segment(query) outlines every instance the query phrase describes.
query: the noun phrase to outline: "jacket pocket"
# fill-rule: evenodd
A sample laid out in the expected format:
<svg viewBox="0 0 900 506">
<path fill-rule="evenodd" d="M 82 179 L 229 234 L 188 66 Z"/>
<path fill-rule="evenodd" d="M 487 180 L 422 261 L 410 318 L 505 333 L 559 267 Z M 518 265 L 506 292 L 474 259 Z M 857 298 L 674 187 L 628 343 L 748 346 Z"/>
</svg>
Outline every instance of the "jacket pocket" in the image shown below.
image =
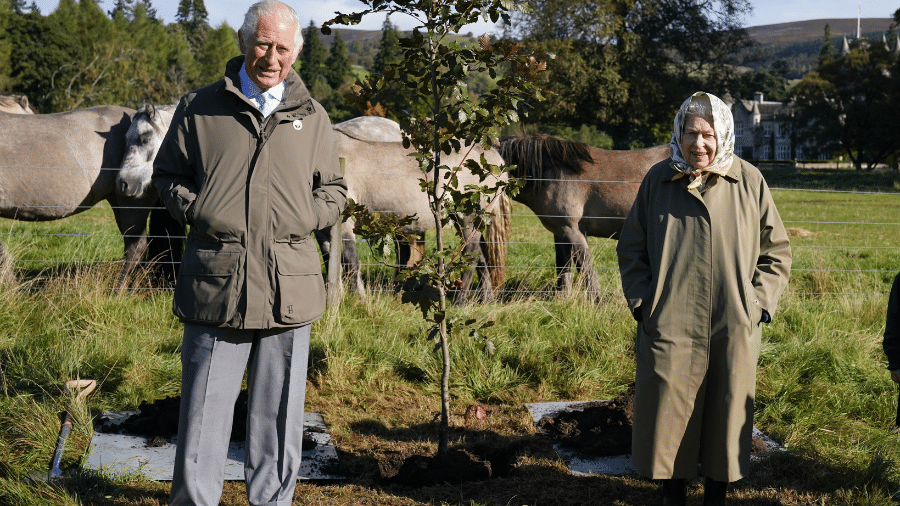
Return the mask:
<svg viewBox="0 0 900 506">
<path fill-rule="evenodd" d="M 275 254 L 277 277 L 276 305 L 275 318 L 279 323 L 287 325 L 304 325 L 320 317 L 324 313 L 326 293 L 322 272 L 320 256 L 313 241 L 309 238 L 299 243 L 277 243 L 274 248 Z"/>
<path fill-rule="evenodd" d="M 742 279 L 748 316 L 751 327 L 758 324 L 760 321 L 763 309 L 756 294 L 756 290 L 752 283 L 749 279 Z"/>
<path fill-rule="evenodd" d="M 189 248 L 185 253 L 180 269 L 173 300 L 173 311 L 180 319 L 197 322 L 221 324 L 227 322 L 233 318 L 236 310 L 238 290 L 238 273 L 242 251 L 236 250 Z"/>
</svg>

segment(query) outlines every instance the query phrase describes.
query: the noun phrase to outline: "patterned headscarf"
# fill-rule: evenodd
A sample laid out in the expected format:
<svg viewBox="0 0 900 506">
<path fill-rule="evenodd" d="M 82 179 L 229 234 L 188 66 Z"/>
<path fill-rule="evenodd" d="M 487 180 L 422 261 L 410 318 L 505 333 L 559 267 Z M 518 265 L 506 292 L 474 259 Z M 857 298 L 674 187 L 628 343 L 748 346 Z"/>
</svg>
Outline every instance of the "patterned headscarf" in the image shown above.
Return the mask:
<svg viewBox="0 0 900 506">
<path fill-rule="evenodd" d="M 734 123 L 730 108 L 720 98 L 705 92 L 697 92 L 683 102 L 674 120 L 674 132 L 670 143 L 672 163 L 672 168 L 682 173 L 672 179 L 677 179 L 685 175 L 689 176 L 688 190 L 702 185 L 704 173 L 726 175 L 732 164 L 735 144 Z M 681 151 L 681 140 L 688 106 L 692 100 L 703 100 L 704 98 L 710 102 L 712 113 L 712 123 L 716 136 L 717 145 L 715 157 L 709 166 L 701 170 L 688 165 Z"/>
</svg>

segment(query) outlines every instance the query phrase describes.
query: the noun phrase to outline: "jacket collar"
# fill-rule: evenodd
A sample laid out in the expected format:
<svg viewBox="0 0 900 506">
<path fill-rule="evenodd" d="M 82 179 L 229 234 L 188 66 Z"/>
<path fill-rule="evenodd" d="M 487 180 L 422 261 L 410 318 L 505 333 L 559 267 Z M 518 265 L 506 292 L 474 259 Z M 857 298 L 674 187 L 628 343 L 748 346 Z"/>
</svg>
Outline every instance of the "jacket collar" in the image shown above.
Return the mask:
<svg viewBox="0 0 900 506">
<path fill-rule="evenodd" d="M 316 109 L 313 103 L 310 93 L 298 74 L 292 68 L 283 82 L 284 86 L 284 93 L 282 101 L 273 114 L 281 119 L 291 120 L 301 118 L 315 113 Z M 224 78 L 224 90 L 235 95 L 249 106 L 258 111 L 241 90 L 240 71 L 246 58 L 242 55 L 233 58 L 227 62 Z"/>
</svg>

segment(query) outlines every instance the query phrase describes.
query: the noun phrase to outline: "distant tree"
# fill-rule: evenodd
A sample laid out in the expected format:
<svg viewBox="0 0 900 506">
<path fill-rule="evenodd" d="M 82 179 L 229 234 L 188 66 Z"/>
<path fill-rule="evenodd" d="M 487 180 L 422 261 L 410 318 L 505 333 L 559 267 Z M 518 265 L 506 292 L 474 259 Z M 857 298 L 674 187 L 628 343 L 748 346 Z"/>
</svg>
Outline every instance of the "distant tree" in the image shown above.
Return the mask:
<svg viewBox="0 0 900 506">
<path fill-rule="evenodd" d="M 371 70 L 374 73 L 383 75 L 386 69 L 391 65 L 399 62 L 401 55 L 401 49 L 399 43 L 400 34 L 396 27 L 391 23 L 389 14 L 387 15 L 382 26 L 382 34 L 376 55 Z"/>
<path fill-rule="evenodd" d="M 133 54 L 133 48 L 122 40 L 125 36 L 94 0 L 61 0 L 56 10 L 46 18 L 51 22 L 43 27 L 44 33 L 40 36 L 45 39 L 52 39 L 64 33 L 71 37 L 71 41 L 60 48 L 66 59 L 59 65 L 51 68 L 48 86 L 43 98 L 47 103 L 38 107 L 43 112 L 67 110 L 101 104 L 114 104 L 118 102 L 116 81 L 122 78 L 116 67 L 127 61 Z M 29 50 L 33 54 L 44 49 Z"/>
<path fill-rule="evenodd" d="M 193 29 L 208 26 L 208 13 L 205 7 L 203 0 L 180 0 L 178 9 L 176 15 L 176 23 L 187 26 Z"/>
<path fill-rule="evenodd" d="M 10 27 L 13 21 L 13 9 L 10 1 L 6 0 L 0 0 L 0 91 L 9 91 L 12 85 L 11 62 L 12 46 L 12 42 L 9 38 L 10 31 Z"/>
<path fill-rule="evenodd" d="M 546 101 L 535 107 L 532 119 L 539 122 L 575 126 L 583 124 L 596 125 L 611 136 L 618 150 L 660 142 L 653 129 L 669 124 L 679 104 L 691 93 L 700 89 L 714 93 L 724 93 L 725 85 L 735 76 L 733 53 L 752 42 L 740 25 L 740 16 L 751 9 L 749 0 L 724 0 L 720 2 L 652 0 L 644 1 L 556 0 L 552 2 L 536 2 L 532 13 L 514 16 L 515 21 L 507 31 L 508 37 L 524 41 L 525 47 L 555 54 L 540 84 L 554 92 Z"/>
<path fill-rule="evenodd" d="M 179 33 L 171 31 L 159 21 L 149 16 L 143 4 L 138 4 L 135 9 L 134 20 L 122 29 L 128 33 L 128 45 L 137 50 L 131 63 L 134 68 L 126 73 L 132 76 L 132 89 L 124 92 L 124 104 L 137 105 L 144 99 L 148 99 L 157 104 L 175 103 L 186 91 L 205 83 L 199 79 L 201 73 L 200 66 L 184 38 Z M 206 51 L 201 51 L 201 57 Z"/>
<path fill-rule="evenodd" d="M 834 58 L 836 54 L 833 44 L 831 40 L 833 36 L 831 25 L 827 23 L 825 24 L 823 38 L 820 46 L 819 57 L 819 63 L 820 65 Z"/>
<path fill-rule="evenodd" d="M 757 92 L 761 92 L 766 100 L 784 102 L 790 99 L 788 92 L 788 81 L 775 70 L 757 69 L 743 73 L 733 80 L 729 85 L 728 89 L 734 99 L 743 99 L 748 100 L 753 98 Z"/>
<path fill-rule="evenodd" d="M 351 70 L 351 64 L 347 52 L 347 48 L 343 40 L 340 36 L 339 32 L 335 32 L 331 47 L 329 56 L 325 64 L 324 75 L 329 84 L 333 88 L 339 88 L 344 82 L 348 76 Z"/>
<path fill-rule="evenodd" d="M 154 21 L 160 21 L 156 9 L 152 5 L 152 0 L 138 0 L 138 5 L 142 5 L 146 14 L 146 17 Z"/>
<path fill-rule="evenodd" d="M 318 28 L 312 19 L 305 33 L 305 39 L 298 62 L 299 66 L 299 73 L 304 82 L 309 86 L 313 83 L 315 77 L 322 74 L 328 56 L 328 50 L 322 42 L 318 33 Z"/>
<path fill-rule="evenodd" d="M 117 15 L 121 15 L 129 19 L 133 18 L 133 14 L 134 4 L 135 0 L 116 0 L 114 6 L 108 13 L 113 18 Z"/>
<path fill-rule="evenodd" d="M 198 63 L 200 67 L 199 83 L 211 83 L 221 78 L 224 73 L 225 64 L 233 57 L 240 54 L 236 32 L 228 24 L 223 22 L 218 28 L 210 29 L 204 42 L 204 47 L 198 58 Z"/>
<path fill-rule="evenodd" d="M 210 28 L 208 22 L 208 14 L 204 4 L 203 0 L 180 0 L 178 9 L 176 15 L 176 28 L 186 40 L 193 55 L 197 57 L 203 49 L 205 44 L 205 38 Z"/>
<path fill-rule="evenodd" d="M 382 27 L 382 34 L 371 70 L 372 75 L 389 77 L 385 81 L 384 86 L 370 97 L 371 104 L 365 114 L 383 115 L 387 117 L 398 121 L 403 117 L 423 111 L 424 105 L 414 92 L 400 81 L 387 75 L 391 67 L 401 62 L 403 57 L 403 49 L 400 44 L 400 31 L 391 23 L 389 13 L 385 18 Z"/>
<path fill-rule="evenodd" d="M 900 144 L 897 140 L 897 134 L 900 130 L 900 64 L 897 57 L 880 43 L 870 43 L 866 38 L 852 42 L 849 53 L 824 57 L 816 70 L 806 75 L 794 90 L 798 110 L 797 125 L 802 139 L 826 152 L 842 151 L 847 154 L 857 170 L 868 170 L 900 154 Z"/>
</svg>

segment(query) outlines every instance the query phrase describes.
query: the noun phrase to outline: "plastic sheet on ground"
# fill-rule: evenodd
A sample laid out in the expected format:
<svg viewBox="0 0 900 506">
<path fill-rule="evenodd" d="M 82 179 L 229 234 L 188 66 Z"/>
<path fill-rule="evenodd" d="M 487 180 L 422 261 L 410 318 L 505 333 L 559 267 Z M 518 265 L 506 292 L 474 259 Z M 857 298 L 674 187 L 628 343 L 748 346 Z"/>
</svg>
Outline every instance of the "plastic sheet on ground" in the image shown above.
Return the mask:
<svg viewBox="0 0 900 506">
<path fill-rule="evenodd" d="M 91 441 L 88 458 L 84 468 L 114 475 L 132 475 L 136 473 L 150 480 L 163 481 L 170 481 L 173 476 L 176 438 L 155 442 L 146 437 L 95 432 Z M 317 441 L 315 447 L 302 452 L 300 480 L 339 480 L 345 477 L 333 473 L 337 463 L 338 456 L 322 417 L 319 413 L 305 413 L 304 437 Z M 230 442 L 225 473 L 225 480 L 243 481 L 244 447 L 242 442 Z M 131 412 L 108 412 L 103 415 L 111 420 L 127 417 Z"/>
<path fill-rule="evenodd" d="M 587 457 L 581 456 L 575 451 L 554 444 L 555 449 L 561 457 L 573 475 L 578 476 L 636 474 L 631 455 L 627 455 L 604 457 Z M 553 417 L 561 412 L 576 410 L 582 405 L 604 401 L 579 401 L 569 402 L 564 401 L 560 402 L 525 403 L 536 424 L 545 416 Z M 783 451 L 785 448 L 753 426 L 753 437 L 760 439 L 765 442 L 767 450 L 778 450 Z M 754 460 L 759 458 L 756 454 L 750 457 Z"/>
</svg>

